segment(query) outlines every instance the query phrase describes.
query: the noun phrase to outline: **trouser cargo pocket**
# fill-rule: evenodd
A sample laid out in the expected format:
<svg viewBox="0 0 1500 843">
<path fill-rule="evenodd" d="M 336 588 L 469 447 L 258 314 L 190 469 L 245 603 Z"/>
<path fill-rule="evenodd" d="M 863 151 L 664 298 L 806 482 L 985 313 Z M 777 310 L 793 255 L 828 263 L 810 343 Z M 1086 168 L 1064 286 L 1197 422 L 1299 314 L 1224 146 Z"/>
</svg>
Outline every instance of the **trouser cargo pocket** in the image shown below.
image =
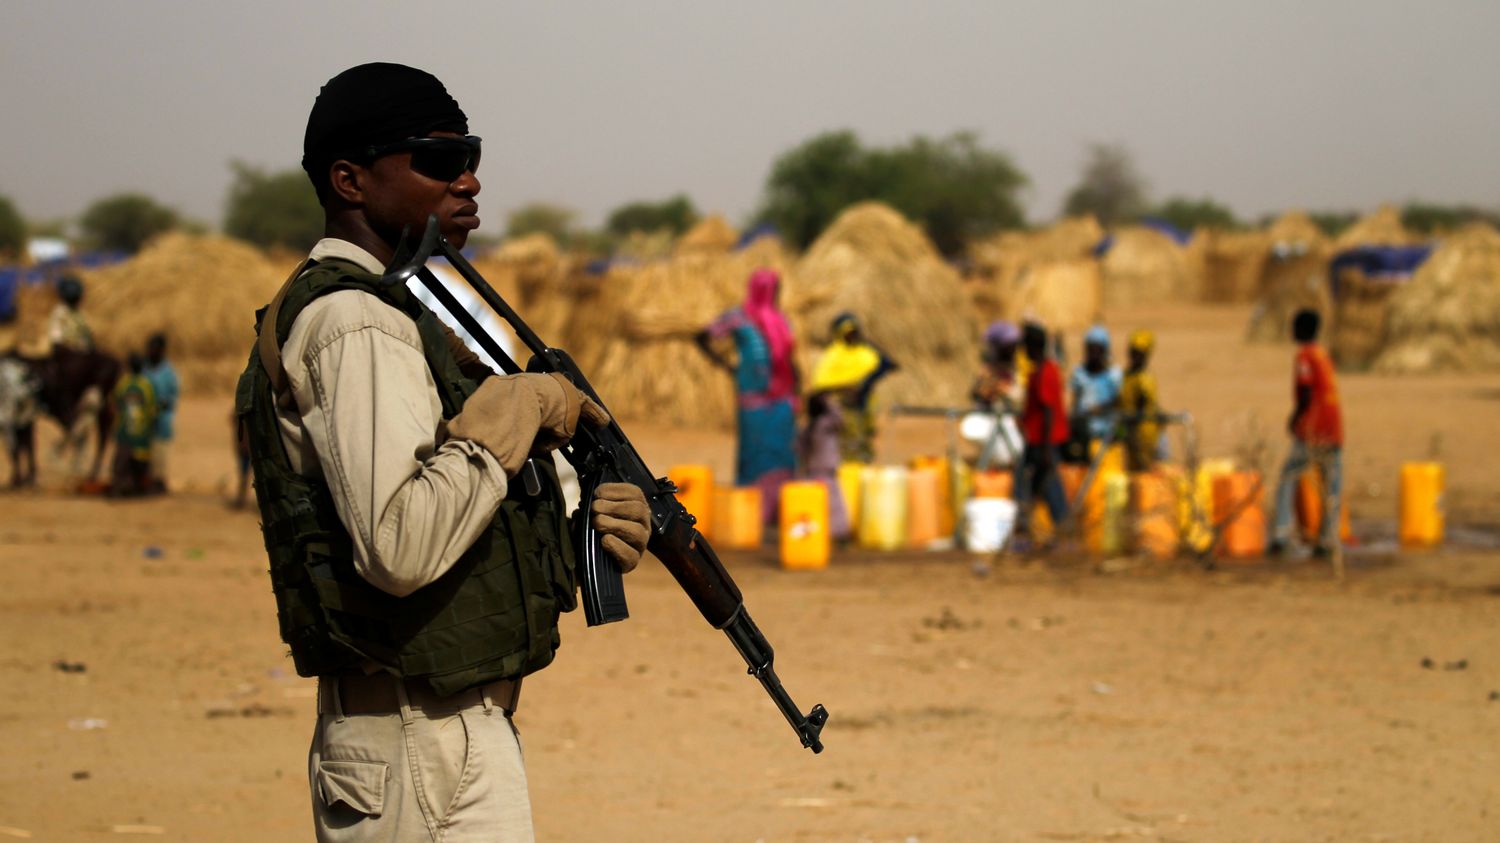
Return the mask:
<svg viewBox="0 0 1500 843">
<path fill-rule="evenodd" d="M 318 764 L 317 785 L 324 804 L 331 808 L 341 803 L 356 812 L 371 817 L 380 817 L 384 808 L 386 782 L 389 775 L 388 765 L 383 762 L 357 761 L 322 761 Z"/>
</svg>

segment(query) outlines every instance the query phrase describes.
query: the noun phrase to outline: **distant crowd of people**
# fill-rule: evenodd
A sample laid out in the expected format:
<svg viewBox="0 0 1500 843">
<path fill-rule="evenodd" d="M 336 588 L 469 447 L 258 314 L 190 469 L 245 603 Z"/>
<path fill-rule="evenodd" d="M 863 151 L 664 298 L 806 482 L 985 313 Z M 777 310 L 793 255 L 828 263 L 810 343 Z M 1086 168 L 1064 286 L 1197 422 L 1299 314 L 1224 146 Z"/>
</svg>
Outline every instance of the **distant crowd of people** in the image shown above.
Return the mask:
<svg viewBox="0 0 1500 843">
<path fill-rule="evenodd" d="M 44 412 L 56 418 L 64 430 L 57 447 L 58 456 L 66 460 L 70 486 L 85 490 L 100 490 L 119 497 L 165 493 L 169 451 L 175 435 L 175 415 L 180 392 L 178 375 L 167 357 L 168 343 L 164 333 L 147 336 L 143 348 L 129 352 L 122 372 L 119 361 L 96 348 L 94 336 L 83 311 L 84 286 L 81 280 L 67 274 L 56 281 L 58 302 L 48 316 L 45 352 L 30 358 L 13 349 L 0 363 L 0 419 L 11 456 L 13 485 L 32 485 L 36 480 L 34 420 Z M 97 476 L 108 445 L 113 447 L 108 480 L 100 484 Z M 92 470 L 85 467 L 91 443 L 95 446 Z"/>
<path fill-rule="evenodd" d="M 789 319 L 779 306 L 780 278 L 774 271 L 762 268 L 751 275 L 744 302 L 721 315 L 696 336 L 707 357 L 734 377 L 737 403 L 736 484 L 761 488 L 764 519 L 774 522 L 780 486 L 797 475 L 824 481 L 830 488 L 832 532 L 846 538 L 849 524 L 835 479 L 841 462 L 873 462 L 876 427 L 871 398 L 878 382 L 899 366 L 867 337 L 856 313 L 839 313 L 830 324 L 830 342 L 819 356 L 810 382 L 804 384 L 795 361 L 796 343 Z M 1108 447 L 1119 444 L 1128 472 L 1150 472 L 1169 455 L 1164 426 L 1170 419 L 1162 407 L 1157 378 L 1150 368 L 1157 341 L 1153 331 L 1142 329 L 1128 334 L 1124 368 L 1114 364 L 1111 332 L 1100 324 L 1085 332 L 1081 361 L 1064 377 L 1062 339 L 1037 322 L 996 321 L 983 332 L 982 369 L 970 393 L 975 407 L 1014 427 L 1019 446 L 1008 461 L 1014 472 L 1018 547 L 1029 545 L 1030 508 L 1038 502 L 1046 506 L 1054 524 L 1063 524 L 1070 510 L 1058 468 L 1064 463 L 1089 464 Z M 1288 426 L 1294 441 L 1277 487 L 1270 551 L 1280 553 L 1291 537 L 1295 488 L 1301 473 L 1312 467 L 1322 472 L 1332 507 L 1315 552 L 1327 553 L 1338 537 L 1326 523 L 1337 521 L 1341 476 L 1342 425 L 1331 359 L 1317 342 L 1319 316 L 1309 309 L 1295 316 L 1292 330 L 1299 345 L 1295 365 L 1294 412 Z M 719 350 L 716 340 L 732 340 L 736 353 L 732 358 Z"/>
</svg>

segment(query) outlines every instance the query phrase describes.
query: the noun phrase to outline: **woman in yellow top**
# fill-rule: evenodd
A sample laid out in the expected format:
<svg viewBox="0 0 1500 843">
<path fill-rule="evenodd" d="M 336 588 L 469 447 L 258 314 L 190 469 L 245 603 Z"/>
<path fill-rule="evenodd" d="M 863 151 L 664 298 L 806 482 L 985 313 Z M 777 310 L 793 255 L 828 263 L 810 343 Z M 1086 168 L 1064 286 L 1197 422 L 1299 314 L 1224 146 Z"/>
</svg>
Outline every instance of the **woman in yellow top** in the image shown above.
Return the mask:
<svg viewBox="0 0 1500 843">
<path fill-rule="evenodd" d="M 844 460 L 872 463 L 874 457 L 873 441 L 875 432 L 874 419 L 869 407 L 871 394 L 875 383 L 899 367 L 877 347 L 865 339 L 858 319 L 853 313 L 843 312 L 834 318 L 831 328 L 833 340 L 820 357 L 812 379 L 811 390 L 813 394 L 830 393 L 837 396 L 843 408 L 840 447 Z"/>
<path fill-rule="evenodd" d="M 1154 335 L 1149 330 L 1139 330 L 1130 335 L 1128 351 L 1128 366 L 1121 385 L 1120 402 L 1123 440 L 1127 461 L 1127 469 L 1132 472 L 1150 471 L 1156 465 L 1160 435 L 1160 406 L 1156 378 L 1147 368 L 1154 345 Z"/>
</svg>

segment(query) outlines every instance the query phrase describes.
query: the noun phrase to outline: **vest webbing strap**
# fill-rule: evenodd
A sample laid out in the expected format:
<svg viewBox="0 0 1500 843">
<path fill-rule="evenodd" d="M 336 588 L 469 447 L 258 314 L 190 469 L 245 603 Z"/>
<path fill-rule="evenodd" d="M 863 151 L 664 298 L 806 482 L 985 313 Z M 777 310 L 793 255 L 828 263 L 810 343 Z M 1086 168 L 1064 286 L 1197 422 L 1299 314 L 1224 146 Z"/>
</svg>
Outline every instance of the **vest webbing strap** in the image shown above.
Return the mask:
<svg viewBox="0 0 1500 843">
<path fill-rule="evenodd" d="M 286 389 L 286 374 L 282 364 L 281 351 L 276 328 L 279 312 L 286 296 L 291 287 L 311 262 L 310 258 L 304 260 L 297 265 L 268 305 L 262 322 L 262 326 L 269 326 L 270 330 L 262 329 L 259 333 L 257 344 L 257 352 L 261 363 L 269 378 L 274 396 L 279 404 L 284 404 L 288 393 Z"/>
</svg>

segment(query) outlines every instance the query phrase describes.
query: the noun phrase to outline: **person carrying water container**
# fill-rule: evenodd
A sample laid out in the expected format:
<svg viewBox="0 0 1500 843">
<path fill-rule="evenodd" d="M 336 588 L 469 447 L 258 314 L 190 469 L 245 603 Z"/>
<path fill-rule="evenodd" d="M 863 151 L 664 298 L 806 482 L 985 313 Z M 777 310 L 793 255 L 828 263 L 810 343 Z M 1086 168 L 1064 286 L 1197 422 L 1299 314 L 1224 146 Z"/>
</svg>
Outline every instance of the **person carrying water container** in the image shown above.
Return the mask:
<svg viewBox="0 0 1500 843">
<path fill-rule="evenodd" d="M 844 460 L 867 463 L 874 461 L 875 418 L 870 408 L 872 392 L 877 382 L 900 367 L 880 349 L 866 338 L 859 320 L 851 311 L 836 315 L 831 325 L 833 340 L 820 357 L 813 374 L 811 388 L 813 392 L 827 392 L 837 394 L 842 404 L 841 450 Z"/>
</svg>

